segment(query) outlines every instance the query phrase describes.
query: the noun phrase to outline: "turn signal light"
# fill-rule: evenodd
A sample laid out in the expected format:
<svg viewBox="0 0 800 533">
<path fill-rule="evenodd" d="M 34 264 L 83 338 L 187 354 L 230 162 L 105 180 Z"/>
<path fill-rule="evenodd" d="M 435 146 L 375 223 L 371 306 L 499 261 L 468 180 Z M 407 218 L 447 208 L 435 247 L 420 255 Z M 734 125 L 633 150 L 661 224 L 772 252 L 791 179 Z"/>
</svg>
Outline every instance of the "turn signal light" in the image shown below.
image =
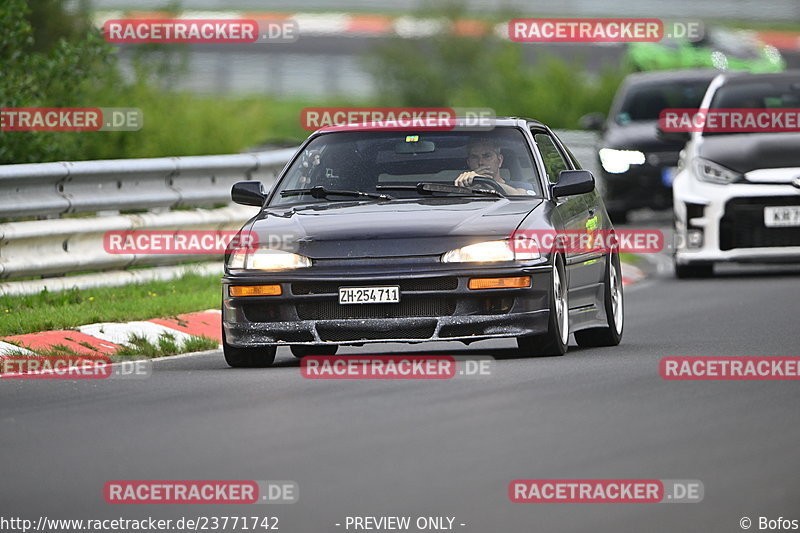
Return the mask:
<svg viewBox="0 0 800 533">
<path fill-rule="evenodd" d="M 274 296 L 281 295 L 282 293 L 281 285 L 255 285 L 253 286 L 229 286 L 229 295 L 232 297 L 257 296 Z"/>
<path fill-rule="evenodd" d="M 530 276 L 524 276 L 520 277 L 486 278 L 478 278 L 470 279 L 468 286 L 471 290 L 482 289 L 518 288 L 526 288 L 531 286 L 531 280 Z"/>
</svg>

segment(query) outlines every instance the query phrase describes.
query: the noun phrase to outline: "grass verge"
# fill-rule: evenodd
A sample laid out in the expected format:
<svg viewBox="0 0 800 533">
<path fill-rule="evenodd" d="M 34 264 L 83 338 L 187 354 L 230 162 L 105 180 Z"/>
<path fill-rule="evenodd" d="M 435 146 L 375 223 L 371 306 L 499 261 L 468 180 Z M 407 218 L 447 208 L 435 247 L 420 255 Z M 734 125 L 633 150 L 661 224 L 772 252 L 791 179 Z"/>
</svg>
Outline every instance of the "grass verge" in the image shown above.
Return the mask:
<svg viewBox="0 0 800 533">
<path fill-rule="evenodd" d="M 220 276 L 202 276 L 195 274 L 188 274 L 183 277 L 168 281 L 157 281 L 116 287 L 50 292 L 45 291 L 34 295 L 12 296 L 0 296 L 0 337 L 43 331 L 73 328 L 87 324 L 101 322 L 122 322 L 136 320 L 144 320 L 215 308 L 221 305 Z"/>
<path fill-rule="evenodd" d="M 128 343 L 117 350 L 114 354 L 106 355 L 99 352 L 95 354 L 80 354 L 67 346 L 58 344 L 43 350 L 39 349 L 35 350 L 18 343 L 19 348 L 6 353 L 0 365 L 0 374 L 37 373 L 49 367 L 56 368 L 62 365 L 81 366 L 81 361 L 86 362 L 92 361 L 116 363 L 120 362 L 141 360 L 145 358 L 151 358 L 216 349 L 218 348 L 218 341 L 204 337 L 192 336 L 182 342 L 178 341 L 175 335 L 168 333 L 163 333 L 154 344 L 146 338 L 134 334 L 128 339 Z M 26 353 L 25 349 L 33 353 Z"/>
<path fill-rule="evenodd" d="M 619 255 L 621 261 L 630 264 L 634 265 L 639 264 L 643 261 L 643 258 L 636 254 L 628 253 L 620 253 Z"/>
</svg>

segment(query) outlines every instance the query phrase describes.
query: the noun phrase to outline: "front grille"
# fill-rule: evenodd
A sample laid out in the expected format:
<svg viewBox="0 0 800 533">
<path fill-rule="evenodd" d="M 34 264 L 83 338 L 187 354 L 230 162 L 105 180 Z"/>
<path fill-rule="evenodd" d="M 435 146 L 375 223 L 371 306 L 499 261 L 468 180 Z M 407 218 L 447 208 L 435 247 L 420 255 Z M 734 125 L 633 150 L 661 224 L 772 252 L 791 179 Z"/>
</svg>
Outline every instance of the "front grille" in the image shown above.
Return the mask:
<svg viewBox="0 0 800 533">
<path fill-rule="evenodd" d="M 764 225 L 764 206 L 795 206 L 800 205 L 800 196 L 737 198 L 731 200 L 726 204 L 725 213 L 720 223 L 720 250 L 728 250 L 738 248 L 771 247 L 800 246 L 800 228 L 790 227 L 769 228 Z"/>
<path fill-rule="evenodd" d="M 389 318 L 431 317 L 450 316 L 454 313 L 456 306 L 454 299 L 450 298 L 410 297 L 405 297 L 398 303 L 374 304 L 340 304 L 335 300 L 323 300 L 296 304 L 297 316 L 302 320 L 319 320 Z"/>
<path fill-rule="evenodd" d="M 440 333 L 440 337 L 444 338 L 449 337 L 467 337 L 479 334 L 484 331 L 480 328 L 476 328 L 476 326 L 471 324 L 451 324 L 442 326 Z"/>
<path fill-rule="evenodd" d="M 434 322 L 429 325 L 407 327 L 399 326 L 387 331 L 380 331 L 372 329 L 358 330 L 345 329 L 340 327 L 319 325 L 316 326 L 317 332 L 322 341 L 348 341 L 369 340 L 392 339 L 427 339 L 432 337 L 435 331 L 436 325 Z"/>
<path fill-rule="evenodd" d="M 393 281 L 368 282 L 320 281 L 298 282 L 292 283 L 292 294 L 297 295 L 324 294 L 338 294 L 338 289 L 341 287 L 360 285 L 368 286 L 372 285 L 377 286 L 384 286 L 399 285 L 401 292 L 414 291 L 440 291 L 455 290 L 458 286 L 458 279 L 455 277 L 439 277 L 437 278 L 430 278 L 408 279 Z"/>
</svg>

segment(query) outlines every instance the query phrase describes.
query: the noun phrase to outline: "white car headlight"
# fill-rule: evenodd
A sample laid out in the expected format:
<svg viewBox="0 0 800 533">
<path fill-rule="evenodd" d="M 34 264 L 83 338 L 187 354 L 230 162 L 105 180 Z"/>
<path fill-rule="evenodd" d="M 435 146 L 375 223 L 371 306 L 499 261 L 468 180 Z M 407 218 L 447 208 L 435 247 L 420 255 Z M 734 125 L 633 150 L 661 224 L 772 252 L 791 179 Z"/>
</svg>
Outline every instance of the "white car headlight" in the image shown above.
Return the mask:
<svg viewBox="0 0 800 533">
<path fill-rule="evenodd" d="M 604 148 L 599 150 L 599 154 L 602 166 L 609 173 L 623 173 L 627 171 L 631 165 L 640 165 L 645 163 L 645 155 L 642 151 L 628 150 L 620 150 Z"/>
<path fill-rule="evenodd" d="M 538 251 L 515 252 L 511 240 L 501 240 L 499 241 L 490 241 L 473 244 L 449 251 L 442 255 L 441 261 L 445 263 L 478 262 L 493 262 L 523 260 L 533 260 L 541 257 Z"/>
<path fill-rule="evenodd" d="M 695 159 L 695 169 L 698 179 L 706 182 L 718 184 L 729 184 L 739 180 L 741 175 L 714 162 L 700 158 Z"/>
<path fill-rule="evenodd" d="M 229 257 L 228 266 L 231 269 L 254 270 L 285 270 L 309 267 L 311 266 L 311 260 L 307 257 L 297 254 L 280 250 L 263 248 L 253 249 L 240 248 L 233 251 Z"/>
</svg>

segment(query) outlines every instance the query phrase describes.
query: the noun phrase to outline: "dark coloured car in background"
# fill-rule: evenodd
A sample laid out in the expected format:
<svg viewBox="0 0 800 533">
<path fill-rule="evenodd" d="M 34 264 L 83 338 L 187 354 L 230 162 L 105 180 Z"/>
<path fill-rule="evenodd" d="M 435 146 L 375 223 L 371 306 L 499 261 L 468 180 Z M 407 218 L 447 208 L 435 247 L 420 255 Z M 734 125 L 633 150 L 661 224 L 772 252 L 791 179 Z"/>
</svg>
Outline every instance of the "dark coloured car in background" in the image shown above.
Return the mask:
<svg viewBox="0 0 800 533">
<path fill-rule="evenodd" d="M 708 86 L 718 72 L 713 70 L 697 69 L 691 70 L 638 73 L 627 76 L 618 90 L 607 118 L 595 113 L 582 118 L 582 127 L 601 131 L 598 147 L 599 168 L 602 168 L 600 179 L 606 207 L 614 222 L 626 222 L 629 211 L 640 208 L 666 209 L 672 206 L 671 186 L 683 143 L 665 140 L 659 137 L 657 128 L 659 115 L 664 108 L 698 108 Z"/>
<path fill-rule="evenodd" d="M 613 230 L 590 172 L 584 170 L 551 130 L 535 120 L 499 119 L 491 131 L 452 130 L 448 131 L 372 130 L 366 127 L 317 131 L 305 143 L 266 195 L 258 182 L 239 182 L 232 190 L 233 201 L 262 208 L 242 229 L 257 235 L 261 247 L 254 250 L 236 249 L 226 255 L 222 310 L 224 355 L 229 365 L 236 367 L 270 366 L 278 346 L 289 346 L 295 356 L 334 354 L 340 345 L 360 345 L 378 342 L 472 341 L 495 338 L 514 338 L 525 355 L 562 355 L 572 332 L 580 346 L 607 346 L 619 344 L 623 328 L 622 282 L 618 252 L 611 251 L 524 251 L 511 244 L 514 231 Z M 492 149 L 499 162 L 497 179 L 478 178 L 469 186 L 454 186 L 454 180 L 469 169 L 467 161 L 475 144 Z M 507 192 L 498 183 L 513 185 L 517 191 Z"/>
</svg>

